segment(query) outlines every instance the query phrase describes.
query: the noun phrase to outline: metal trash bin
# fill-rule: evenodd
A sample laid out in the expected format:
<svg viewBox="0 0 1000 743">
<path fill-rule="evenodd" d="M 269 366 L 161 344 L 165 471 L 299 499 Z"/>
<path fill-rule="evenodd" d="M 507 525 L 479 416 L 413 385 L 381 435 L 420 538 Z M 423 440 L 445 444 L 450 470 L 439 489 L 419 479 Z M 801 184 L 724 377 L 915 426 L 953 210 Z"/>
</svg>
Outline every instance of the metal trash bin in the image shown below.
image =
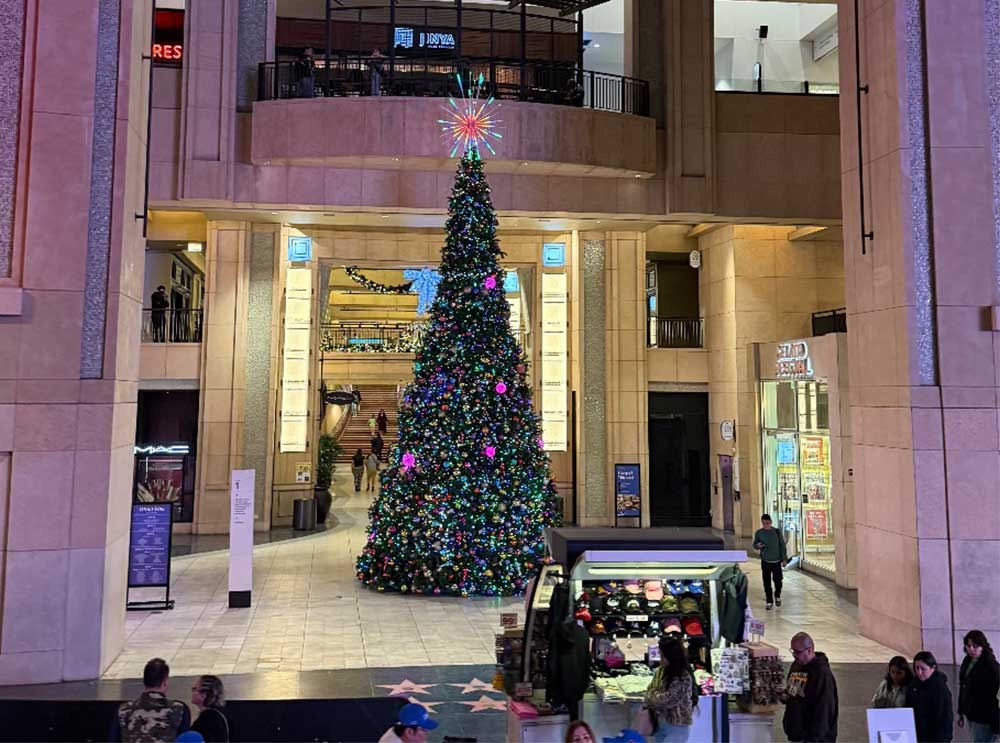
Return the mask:
<svg viewBox="0 0 1000 743">
<path fill-rule="evenodd" d="M 293 506 L 293 529 L 301 531 L 308 530 L 312 530 L 316 529 L 317 517 L 316 501 L 313 499 L 295 499 Z"/>
</svg>

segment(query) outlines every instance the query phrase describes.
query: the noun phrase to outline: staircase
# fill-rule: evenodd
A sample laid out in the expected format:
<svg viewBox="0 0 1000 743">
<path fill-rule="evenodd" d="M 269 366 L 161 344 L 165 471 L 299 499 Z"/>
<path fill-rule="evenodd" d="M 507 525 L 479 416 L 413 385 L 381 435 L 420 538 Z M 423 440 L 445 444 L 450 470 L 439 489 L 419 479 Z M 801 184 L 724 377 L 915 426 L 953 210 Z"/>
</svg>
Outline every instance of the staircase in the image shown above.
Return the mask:
<svg viewBox="0 0 1000 743">
<path fill-rule="evenodd" d="M 388 418 L 387 432 L 383 434 L 384 445 L 383 452 L 383 461 L 397 440 L 398 432 L 398 407 L 396 386 L 376 386 L 358 386 L 362 399 L 360 413 L 352 418 L 345 427 L 338 440 L 343 449 L 337 461 L 346 463 L 351 461 L 357 449 L 361 448 L 366 457 L 370 450 L 372 436 L 367 422 L 372 415 L 377 415 L 380 409 L 384 409 Z"/>
</svg>

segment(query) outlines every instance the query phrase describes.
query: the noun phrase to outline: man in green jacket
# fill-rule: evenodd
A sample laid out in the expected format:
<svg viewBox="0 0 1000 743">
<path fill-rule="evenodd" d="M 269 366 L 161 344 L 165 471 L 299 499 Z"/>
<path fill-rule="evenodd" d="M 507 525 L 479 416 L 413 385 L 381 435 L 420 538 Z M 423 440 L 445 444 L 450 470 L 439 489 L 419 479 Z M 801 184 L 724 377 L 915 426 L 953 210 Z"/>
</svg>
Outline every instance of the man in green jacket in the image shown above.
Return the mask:
<svg viewBox="0 0 1000 743">
<path fill-rule="evenodd" d="M 775 602 L 781 607 L 781 594 L 783 578 L 782 568 L 786 566 L 788 561 L 786 545 L 781 532 L 773 527 L 770 515 L 764 514 L 761 518 L 762 527 L 754 533 L 753 547 L 760 555 L 762 567 L 762 573 L 766 602 L 766 609 L 771 610 Z"/>
</svg>

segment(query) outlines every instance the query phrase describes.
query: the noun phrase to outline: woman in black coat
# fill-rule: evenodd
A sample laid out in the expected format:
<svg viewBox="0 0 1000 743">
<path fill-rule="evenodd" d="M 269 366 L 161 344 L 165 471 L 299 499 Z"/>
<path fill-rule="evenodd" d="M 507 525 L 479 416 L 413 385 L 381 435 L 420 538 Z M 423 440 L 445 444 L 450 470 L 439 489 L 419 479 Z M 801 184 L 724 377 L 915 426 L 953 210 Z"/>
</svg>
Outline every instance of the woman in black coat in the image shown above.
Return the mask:
<svg viewBox="0 0 1000 743">
<path fill-rule="evenodd" d="M 949 743 L 953 738 L 953 711 L 952 696 L 947 683 L 947 677 L 937 669 L 937 663 L 932 653 L 922 650 L 914 658 L 913 669 L 915 677 L 907 691 L 906 698 L 906 706 L 914 709 L 916 735 L 919 743 Z"/>
<path fill-rule="evenodd" d="M 192 703 L 201 710 L 190 730 L 200 733 L 207 743 L 228 743 L 230 736 L 229 722 L 223 710 L 225 700 L 223 682 L 215 675 L 202 675 L 197 680 L 192 689 Z"/>
<path fill-rule="evenodd" d="M 970 730 L 974 743 L 989 743 L 1000 730 L 1000 708 L 997 697 L 1000 690 L 1000 667 L 985 635 L 980 630 L 972 630 L 964 636 L 965 658 L 960 669 L 960 685 L 958 711 L 958 725 L 963 728 L 966 717 L 970 724 Z"/>
</svg>

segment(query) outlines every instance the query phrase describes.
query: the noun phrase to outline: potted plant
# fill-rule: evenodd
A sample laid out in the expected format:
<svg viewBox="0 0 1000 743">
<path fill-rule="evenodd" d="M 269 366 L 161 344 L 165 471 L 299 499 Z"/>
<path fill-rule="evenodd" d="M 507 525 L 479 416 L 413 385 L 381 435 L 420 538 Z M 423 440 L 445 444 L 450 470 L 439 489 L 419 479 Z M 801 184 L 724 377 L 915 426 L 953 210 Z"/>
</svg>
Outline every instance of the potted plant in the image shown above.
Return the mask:
<svg viewBox="0 0 1000 743">
<path fill-rule="evenodd" d="M 324 434 L 319 438 L 318 457 L 315 480 L 315 487 L 314 497 L 316 501 L 318 523 L 325 523 L 332 504 L 332 496 L 330 489 L 336 460 L 342 450 L 342 448 L 331 434 Z"/>
</svg>

